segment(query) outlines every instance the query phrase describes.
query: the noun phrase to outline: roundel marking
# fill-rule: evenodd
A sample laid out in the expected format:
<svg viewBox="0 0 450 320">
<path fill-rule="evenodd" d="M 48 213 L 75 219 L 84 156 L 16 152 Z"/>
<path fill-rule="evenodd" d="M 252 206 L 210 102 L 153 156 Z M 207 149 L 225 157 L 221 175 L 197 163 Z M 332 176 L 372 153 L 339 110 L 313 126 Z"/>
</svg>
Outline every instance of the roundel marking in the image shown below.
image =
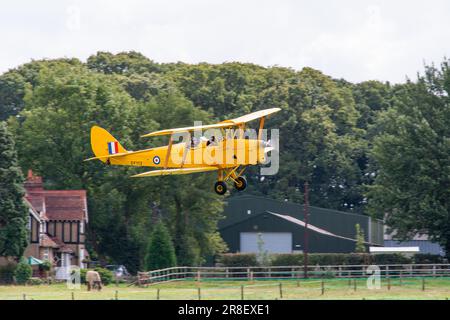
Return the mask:
<svg viewBox="0 0 450 320">
<path fill-rule="evenodd" d="M 160 163 L 160 159 L 159 156 L 154 156 L 153 159 L 153 163 L 155 164 L 159 164 Z"/>
</svg>

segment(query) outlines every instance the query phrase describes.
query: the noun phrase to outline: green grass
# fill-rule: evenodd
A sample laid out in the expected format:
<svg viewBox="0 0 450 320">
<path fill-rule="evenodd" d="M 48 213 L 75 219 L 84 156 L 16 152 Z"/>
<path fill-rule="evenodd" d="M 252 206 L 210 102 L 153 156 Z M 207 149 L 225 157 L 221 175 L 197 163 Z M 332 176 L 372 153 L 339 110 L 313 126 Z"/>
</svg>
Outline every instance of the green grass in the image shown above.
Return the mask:
<svg viewBox="0 0 450 320">
<path fill-rule="evenodd" d="M 201 299 L 241 299 L 241 285 L 244 285 L 244 299 L 268 300 L 276 299 L 404 299 L 450 299 L 450 278 L 425 278 L 425 291 L 422 291 L 422 280 L 418 278 L 403 278 L 401 282 L 399 278 L 394 278 L 390 280 L 391 287 L 389 291 L 387 279 L 382 280 L 381 289 L 369 290 L 366 285 L 366 279 L 357 279 L 355 292 L 353 280 L 343 279 L 324 279 L 324 294 L 322 295 L 321 283 L 320 279 L 266 281 L 207 281 L 198 283 L 194 281 L 179 281 L 156 285 L 143 288 L 122 284 L 118 286 L 114 285 L 105 286 L 101 292 L 94 291 L 88 292 L 84 285 L 78 290 L 69 290 L 65 284 L 42 285 L 36 286 L 0 286 L 0 300 L 10 299 L 15 300 L 24 298 L 38 300 L 71 300 L 73 295 L 75 300 L 83 299 L 92 300 L 108 300 L 115 299 L 117 291 L 118 299 L 149 300 L 157 300 L 157 292 L 159 288 L 160 299 L 193 300 L 198 300 L 198 287 L 201 291 Z M 282 287 L 282 298 L 280 296 L 280 282 Z"/>
</svg>

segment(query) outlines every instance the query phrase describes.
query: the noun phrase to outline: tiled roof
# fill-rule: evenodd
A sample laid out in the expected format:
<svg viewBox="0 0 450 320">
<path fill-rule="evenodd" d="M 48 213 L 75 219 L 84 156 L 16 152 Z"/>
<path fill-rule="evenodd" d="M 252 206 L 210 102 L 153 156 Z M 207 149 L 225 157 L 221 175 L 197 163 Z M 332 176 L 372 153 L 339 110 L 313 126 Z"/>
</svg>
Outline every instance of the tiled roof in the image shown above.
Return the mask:
<svg viewBox="0 0 450 320">
<path fill-rule="evenodd" d="M 42 236 L 40 245 L 43 247 L 59 248 L 60 246 L 51 238 L 46 234 L 43 234 Z"/>
<path fill-rule="evenodd" d="M 86 190 L 44 190 L 42 187 L 42 178 L 36 176 L 30 171 L 25 185 L 26 191 L 26 198 L 37 211 L 41 213 L 41 218 L 51 220 L 87 220 L 87 211 Z"/>
<path fill-rule="evenodd" d="M 73 250 L 62 241 L 59 238 L 55 237 L 50 238 L 58 245 L 59 249 L 59 251 L 69 253 L 73 253 Z"/>
</svg>

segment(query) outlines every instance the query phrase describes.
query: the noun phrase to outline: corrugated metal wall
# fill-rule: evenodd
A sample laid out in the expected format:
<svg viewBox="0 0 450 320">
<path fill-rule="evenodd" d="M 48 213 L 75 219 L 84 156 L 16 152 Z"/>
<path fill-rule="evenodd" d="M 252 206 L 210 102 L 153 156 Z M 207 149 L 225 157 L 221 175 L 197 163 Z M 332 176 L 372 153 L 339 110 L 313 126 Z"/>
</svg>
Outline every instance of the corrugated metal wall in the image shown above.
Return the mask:
<svg viewBox="0 0 450 320">
<path fill-rule="evenodd" d="M 367 241 L 379 245 L 383 245 L 383 226 L 381 221 L 375 219 L 371 219 L 367 216 L 359 214 L 349 213 L 311 206 L 309 210 L 310 211 L 309 222 L 316 226 L 338 235 L 354 239 L 356 235 L 355 226 L 358 222 L 364 232 Z M 303 205 L 289 202 L 283 202 L 261 197 L 245 195 L 243 196 L 236 196 L 228 199 L 224 214 L 226 218 L 219 222 L 219 229 L 232 225 L 250 217 L 264 212 L 269 211 L 285 215 L 289 215 L 303 221 L 304 220 L 303 209 Z"/>
</svg>

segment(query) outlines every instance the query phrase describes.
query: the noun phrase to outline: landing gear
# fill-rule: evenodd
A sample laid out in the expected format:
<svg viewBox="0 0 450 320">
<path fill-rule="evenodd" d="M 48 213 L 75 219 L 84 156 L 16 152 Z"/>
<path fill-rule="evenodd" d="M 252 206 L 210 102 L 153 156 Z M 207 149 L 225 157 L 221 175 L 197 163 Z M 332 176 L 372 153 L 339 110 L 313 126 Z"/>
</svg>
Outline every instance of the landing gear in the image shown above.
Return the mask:
<svg viewBox="0 0 450 320">
<path fill-rule="evenodd" d="M 247 186 L 247 182 L 245 178 L 241 176 L 236 178 L 234 184 L 235 188 L 239 191 L 243 191 Z"/>
<path fill-rule="evenodd" d="M 218 180 L 215 184 L 214 189 L 217 194 L 222 195 L 226 194 L 227 188 L 226 181 L 233 180 L 235 188 L 239 191 L 243 191 L 247 186 L 247 181 L 242 175 L 245 169 L 245 167 L 238 172 L 239 166 L 235 166 L 237 167 L 224 169 L 219 169 L 218 174 Z"/>
<path fill-rule="evenodd" d="M 225 182 L 223 181 L 217 181 L 214 186 L 214 189 L 216 193 L 220 195 L 224 195 L 225 194 L 227 190 L 227 186 Z"/>
</svg>

